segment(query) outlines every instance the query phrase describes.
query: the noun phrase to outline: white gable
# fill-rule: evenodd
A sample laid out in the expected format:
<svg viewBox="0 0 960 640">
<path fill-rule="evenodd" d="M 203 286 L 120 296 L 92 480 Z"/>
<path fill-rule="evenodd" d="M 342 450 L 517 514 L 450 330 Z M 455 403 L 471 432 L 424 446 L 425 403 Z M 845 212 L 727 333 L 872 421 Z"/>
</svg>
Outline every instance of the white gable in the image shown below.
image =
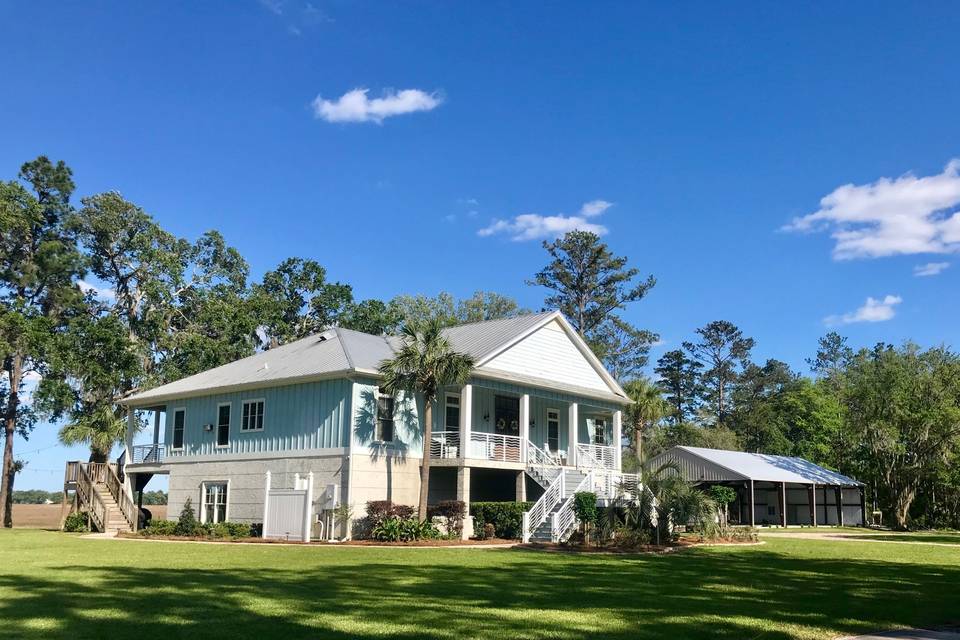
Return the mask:
<svg viewBox="0 0 960 640">
<path fill-rule="evenodd" d="M 612 391 L 602 377 L 580 351 L 557 321 L 553 320 L 545 325 L 484 364 L 480 369 L 488 369 L 522 375 L 607 392 Z"/>
</svg>

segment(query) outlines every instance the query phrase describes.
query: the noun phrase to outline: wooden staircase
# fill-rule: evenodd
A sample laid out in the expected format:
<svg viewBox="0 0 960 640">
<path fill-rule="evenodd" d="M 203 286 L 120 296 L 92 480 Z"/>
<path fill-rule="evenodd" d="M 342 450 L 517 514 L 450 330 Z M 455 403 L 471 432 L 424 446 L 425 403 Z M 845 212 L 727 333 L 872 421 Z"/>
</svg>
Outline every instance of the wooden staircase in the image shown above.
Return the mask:
<svg viewBox="0 0 960 640">
<path fill-rule="evenodd" d="M 127 493 L 117 474 L 116 465 L 108 463 L 96 463 L 68 462 L 65 475 L 64 496 L 71 488 L 75 493 L 73 510 L 87 513 L 91 526 L 99 532 L 111 533 L 135 531 L 138 521 L 138 510 L 132 499 Z"/>
</svg>

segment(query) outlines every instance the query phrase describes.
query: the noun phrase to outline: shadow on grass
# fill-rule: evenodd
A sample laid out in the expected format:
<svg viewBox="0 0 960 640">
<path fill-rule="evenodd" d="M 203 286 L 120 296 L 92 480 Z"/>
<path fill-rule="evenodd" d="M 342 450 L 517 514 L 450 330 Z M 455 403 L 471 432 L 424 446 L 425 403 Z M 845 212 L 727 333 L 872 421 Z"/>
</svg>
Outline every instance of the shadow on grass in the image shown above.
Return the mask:
<svg viewBox="0 0 960 640">
<path fill-rule="evenodd" d="M 284 568 L 223 566 L 237 561 L 222 551 L 206 567 L 175 569 L 158 566 L 100 566 L 75 562 L 28 574 L 6 570 L 0 577 L 0 593 L 13 594 L 0 600 L 0 637 L 141 638 L 433 638 L 577 638 L 581 637 L 774 639 L 829 637 L 825 630 L 850 634 L 876 628 L 949 622 L 960 617 L 960 567 L 866 560 L 802 558 L 755 548 L 734 552 L 691 551 L 673 555 L 598 558 L 513 550 L 474 552 L 455 551 L 431 557 L 432 551 L 418 551 L 384 561 L 384 556 L 303 555 L 301 565 Z M 158 545 L 150 565 L 163 565 L 163 555 L 179 551 Z M 258 556 L 262 564 L 281 555 Z M 86 586 L 75 585 L 78 574 Z"/>
<path fill-rule="evenodd" d="M 960 546 L 960 535 L 956 534 L 911 534 L 907 533 L 901 534 L 879 534 L 847 535 L 843 537 L 860 540 L 879 541 L 914 542 L 922 542 L 944 544 Z"/>
</svg>

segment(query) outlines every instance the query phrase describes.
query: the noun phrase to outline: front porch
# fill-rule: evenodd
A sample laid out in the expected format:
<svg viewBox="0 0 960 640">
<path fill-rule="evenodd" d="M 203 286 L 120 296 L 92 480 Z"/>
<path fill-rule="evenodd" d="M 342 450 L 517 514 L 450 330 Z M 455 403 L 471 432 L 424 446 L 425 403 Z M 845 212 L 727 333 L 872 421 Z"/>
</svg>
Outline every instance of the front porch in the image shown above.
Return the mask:
<svg viewBox="0 0 960 640">
<path fill-rule="evenodd" d="M 428 451 L 435 466 L 465 466 L 522 470 L 531 465 L 549 464 L 575 468 L 620 470 L 620 444 L 622 437 L 622 411 L 618 406 L 609 403 L 491 381 L 475 380 L 461 388 L 448 390 L 438 399 Z"/>
</svg>

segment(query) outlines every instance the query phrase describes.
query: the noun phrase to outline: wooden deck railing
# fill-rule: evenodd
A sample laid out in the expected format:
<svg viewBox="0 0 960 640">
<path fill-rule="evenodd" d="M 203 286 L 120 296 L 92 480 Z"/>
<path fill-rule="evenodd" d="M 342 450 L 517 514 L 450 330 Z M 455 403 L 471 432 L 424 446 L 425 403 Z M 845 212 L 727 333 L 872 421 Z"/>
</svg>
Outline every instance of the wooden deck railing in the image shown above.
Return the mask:
<svg viewBox="0 0 960 640">
<path fill-rule="evenodd" d="M 112 496 L 120 509 L 122 514 L 131 528 L 136 531 L 138 523 L 138 510 L 130 496 L 126 493 L 113 465 L 108 465 L 106 470 L 105 483 Z"/>
<path fill-rule="evenodd" d="M 94 488 L 94 483 L 84 464 L 79 464 L 78 469 L 76 488 L 80 502 L 86 506 L 89 516 L 97 530 L 104 531 L 106 526 L 107 518 L 106 506 Z"/>
</svg>

